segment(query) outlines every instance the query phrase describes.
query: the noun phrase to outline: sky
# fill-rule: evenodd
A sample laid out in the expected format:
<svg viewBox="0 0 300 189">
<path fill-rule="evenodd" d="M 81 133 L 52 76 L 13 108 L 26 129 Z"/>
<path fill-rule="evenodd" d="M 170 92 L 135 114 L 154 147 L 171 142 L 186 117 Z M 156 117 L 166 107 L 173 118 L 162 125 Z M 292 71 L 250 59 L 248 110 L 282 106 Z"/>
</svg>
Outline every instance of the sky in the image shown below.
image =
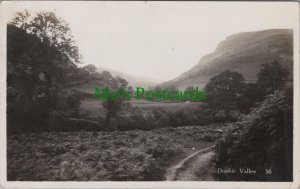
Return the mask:
<svg viewBox="0 0 300 189">
<path fill-rule="evenodd" d="M 202 56 L 214 51 L 218 43 L 230 35 L 242 32 L 281 28 L 295 29 L 298 18 L 298 4 L 294 2 L 201 2 L 192 1 L 188 2 L 174 1 L 151 2 L 143 1 L 136 2 L 124 1 L 118 1 L 56 2 L 20 1 L 18 2 L 6 2 L 2 3 L 1 11 L 7 20 L 12 19 L 17 11 L 22 11 L 26 9 L 30 11 L 53 11 L 69 23 L 73 34 L 83 58 L 85 64 L 93 64 L 97 67 L 102 67 L 117 70 L 128 74 L 147 77 L 157 81 L 166 81 L 174 78 L 196 65 Z"/>
</svg>

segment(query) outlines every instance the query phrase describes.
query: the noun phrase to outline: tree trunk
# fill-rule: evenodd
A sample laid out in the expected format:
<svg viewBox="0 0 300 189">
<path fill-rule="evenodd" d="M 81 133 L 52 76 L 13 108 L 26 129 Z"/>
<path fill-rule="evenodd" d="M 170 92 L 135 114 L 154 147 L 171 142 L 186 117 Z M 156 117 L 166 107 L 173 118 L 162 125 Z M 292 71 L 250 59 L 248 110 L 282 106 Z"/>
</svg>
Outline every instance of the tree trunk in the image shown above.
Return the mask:
<svg viewBox="0 0 300 189">
<path fill-rule="evenodd" d="M 229 109 L 227 109 L 225 110 L 226 120 L 230 119 L 229 118 Z"/>
<path fill-rule="evenodd" d="M 46 82 L 45 87 L 46 87 L 45 91 L 44 108 L 43 113 L 44 111 L 44 118 L 46 122 L 49 119 L 51 106 L 52 102 L 51 87 L 52 89 L 52 79 L 48 72 L 45 70 L 43 71 L 46 77 Z"/>
</svg>

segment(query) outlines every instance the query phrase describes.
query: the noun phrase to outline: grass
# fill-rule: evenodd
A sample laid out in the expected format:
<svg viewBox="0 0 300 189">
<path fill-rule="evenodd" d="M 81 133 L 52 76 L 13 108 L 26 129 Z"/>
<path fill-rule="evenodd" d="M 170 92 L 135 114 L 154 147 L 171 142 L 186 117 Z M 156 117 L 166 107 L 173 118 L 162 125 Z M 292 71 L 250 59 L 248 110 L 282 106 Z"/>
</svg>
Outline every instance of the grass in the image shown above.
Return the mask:
<svg viewBox="0 0 300 189">
<path fill-rule="evenodd" d="M 161 102 L 149 101 L 141 99 L 142 100 L 131 99 L 133 100 L 129 101 L 133 107 L 136 107 L 143 111 L 142 112 L 146 113 L 155 109 L 156 108 L 162 108 L 166 110 L 167 111 L 177 111 L 182 109 L 191 108 L 199 108 L 199 105 L 203 104 L 201 103 L 203 102 L 192 102 L 188 103 L 179 101 L 167 102 Z M 89 114 L 88 116 L 91 118 L 96 118 L 100 116 L 104 117 L 106 113 L 106 111 L 102 104 L 102 101 L 93 99 L 94 98 L 86 98 L 81 101 L 81 105 L 80 108 L 82 112 L 88 112 Z M 126 115 L 126 110 L 122 113 Z"/>
</svg>

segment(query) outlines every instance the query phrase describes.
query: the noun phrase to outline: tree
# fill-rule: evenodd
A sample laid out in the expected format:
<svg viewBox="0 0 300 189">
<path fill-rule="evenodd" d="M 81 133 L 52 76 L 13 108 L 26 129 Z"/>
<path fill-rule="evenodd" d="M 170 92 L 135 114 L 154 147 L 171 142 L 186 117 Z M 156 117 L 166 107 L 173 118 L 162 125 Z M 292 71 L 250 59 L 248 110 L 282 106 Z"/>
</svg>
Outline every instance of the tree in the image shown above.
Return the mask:
<svg viewBox="0 0 300 189">
<path fill-rule="evenodd" d="M 82 63 L 82 60 L 72 35 L 71 30 L 68 24 L 62 19 L 58 17 L 52 12 L 41 12 L 34 14 L 29 14 L 26 10 L 24 13 L 20 12 L 16 14 L 18 15 L 10 22 L 10 24 L 20 28 L 32 36 L 34 36 L 39 39 L 41 43 L 44 48 L 35 49 L 36 57 L 29 57 L 36 61 L 33 61 L 35 69 L 39 74 L 43 74 L 45 78 L 44 80 L 45 88 L 45 100 L 50 101 L 46 104 L 52 103 L 51 100 L 56 89 L 59 84 L 66 82 L 65 76 L 68 71 L 67 69 L 73 66 L 73 62 L 76 63 Z"/>
<path fill-rule="evenodd" d="M 195 90 L 194 86 L 189 86 L 187 87 L 186 87 L 185 91 L 188 92 L 194 92 Z"/>
<path fill-rule="evenodd" d="M 113 79 L 113 77 L 109 71 L 102 71 L 101 74 L 105 81 L 112 81 Z"/>
<path fill-rule="evenodd" d="M 68 81 L 68 78 L 73 71 L 77 69 L 74 63 L 81 63 L 82 61 L 77 47 L 74 40 L 69 26 L 64 20 L 58 17 L 52 12 L 41 12 L 34 14 L 29 14 L 28 11 L 17 13 L 16 17 L 8 24 L 8 29 L 14 32 L 8 32 L 8 60 L 12 62 L 12 66 L 14 69 L 19 67 L 20 65 L 28 67 L 30 70 L 30 75 L 32 82 L 26 81 L 19 79 L 19 83 L 30 85 L 31 90 L 26 97 L 31 101 L 36 100 L 30 104 L 36 104 L 37 112 L 42 115 L 35 116 L 47 121 L 51 111 L 58 107 L 58 96 Z M 24 75 L 27 71 L 24 69 L 19 71 Z"/>
<path fill-rule="evenodd" d="M 274 61 L 270 64 L 263 64 L 257 76 L 258 78 L 258 83 L 266 90 L 266 94 L 273 93 L 278 89 L 285 85 L 285 81 L 288 77 L 289 74 L 287 70 L 281 67 L 281 65 L 276 61 Z"/>
<path fill-rule="evenodd" d="M 130 104 L 125 102 L 126 96 L 125 91 L 127 91 L 131 89 L 128 85 L 128 82 L 124 79 L 118 76 L 114 78 L 113 77 L 112 82 L 113 82 L 112 87 L 110 90 L 117 90 L 117 92 L 111 93 L 109 94 L 109 98 L 105 101 L 103 101 L 103 106 L 107 111 L 106 118 L 106 126 L 110 129 L 116 129 L 118 123 L 113 123 L 111 123 L 112 118 L 115 118 L 117 122 L 119 121 L 119 112 L 124 108 L 127 106 L 131 105 Z M 106 74 L 111 73 L 107 72 L 103 72 Z"/>
<path fill-rule="evenodd" d="M 95 73 L 97 71 L 97 67 L 96 67 L 92 64 L 90 64 L 85 66 L 82 68 L 86 70 L 90 73 Z"/>
<path fill-rule="evenodd" d="M 245 84 L 243 83 L 244 79 L 243 77 L 240 73 L 227 70 L 211 78 L 208 84 L 206 85 L 205 90 L 207 95 L 207 99 L 206 102 L 210 110 L 210 113 L 213 117 L 215 119 L 217 112 L 218 114 L 221 110 L 225 112 L 226 120 L 227 118 L 228 120 L 230 112 L 236 108 L 236 103 L 237 99 L 241 94 L 241 90 Z"/>
<path fill-rule="evenodd" d="M 190 86 L 186 87 L 186 88 L 183 95 L 186 99 L 187 100 L 197 100 L 198 98 L 195 93 L 195 87 L 193 86 Z"/>
<path fill-rule="evenodd" d="M 174 85 L 170 85 L 164 88 L 165 90 L 174 91 L 178 91 L 178 88 Z"/>
<path fill-rule="evenodd" d="M 162 91 L 163 89 L 163 88 L 159 86 L 155 86 L 154 91 Z"/>
<path fill-rule="evenodd" d="M 35 14 L 29 14 L 27 10 L 24 12 L 18 12 L 16 16 L 9 24 L 13 25 L 22 29 L 28 33 L 37 36 L 40 40 L 44 44 L 51 47 L 55 47 L 58 51 L 66 55 L 73 61 L 76 63 L 81 63 L 82 61 L 77 45 L 75 43 L 73 35 L 71 34 L 71 30 L 68 24 L 61 18 L 56 16 L 54 12 L 46 12 L 42 11 Z"/>
</svg>

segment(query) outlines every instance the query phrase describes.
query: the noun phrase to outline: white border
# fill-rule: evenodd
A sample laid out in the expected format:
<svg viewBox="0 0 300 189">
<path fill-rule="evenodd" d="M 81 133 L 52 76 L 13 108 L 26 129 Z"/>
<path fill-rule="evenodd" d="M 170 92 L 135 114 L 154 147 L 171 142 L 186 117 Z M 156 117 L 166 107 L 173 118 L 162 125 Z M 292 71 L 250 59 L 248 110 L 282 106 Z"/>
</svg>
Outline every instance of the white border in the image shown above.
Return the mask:
<svg viewBox="0 0 300 189">
<path fill-rule="evenodd" d="M 6 5 L 9 3 L 16 3 L 14 2 L 1 2 L 0 9 L 0 74 L 0 105 L 1 103 L 0 112 L 0 147 L 1 145 L 0 152 L 0 187 L 9 188 L 270 188 L 274 189 L 281 188 L 300 188 L 300 155 L 299 148 L 300 144 L 299 111 L 300 104 L 299 103 L 299 59 L 299 2 L 258 2 L 261 3 L 290 3 L 292 11 L 296 11 L 296 14 L 294 30 L 294 144 L 293 153 L 294 167 L 293 172 L 294 178 L 294 182 L 226 182 L 216 181 L 212 182 L 202 181 L 198 182 L 180 181 L 169 182 L 165 181 L 161 182 L 112 182 L 114 181 L 106 182 L 78 182 L 74 181 L 70 182 L 44 182 L 32 182 L 6 181 L 6 19 Z M 214 3 L 227 3 L 225 2 L 211 2 Z M 243 2 L 235 2 L 238 3 L 245 3 Z M 250 3 L 256 3 L 255 1 Z"/>
</svg>

